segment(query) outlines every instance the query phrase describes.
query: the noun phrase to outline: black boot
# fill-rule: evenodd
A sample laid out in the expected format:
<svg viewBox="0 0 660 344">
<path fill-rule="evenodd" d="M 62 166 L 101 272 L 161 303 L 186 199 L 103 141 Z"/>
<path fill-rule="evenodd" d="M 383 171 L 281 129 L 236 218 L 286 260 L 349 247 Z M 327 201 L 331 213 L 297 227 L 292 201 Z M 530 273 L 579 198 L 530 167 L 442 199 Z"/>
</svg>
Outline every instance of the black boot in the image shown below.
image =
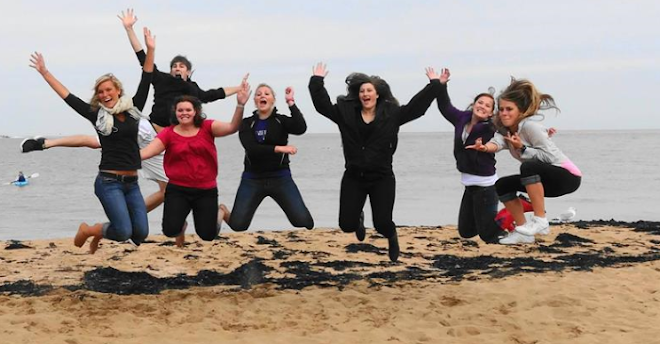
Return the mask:
<svg viewBox="0 0 660 344">
<path fill-rule="evenodd" d="M 366 229 L 364 225 L 364 212 L 362 211 L 360 215 L 360 218 L 359 225 L 355 232 L 356 237 L 360 242 L 364 241 L 364 240 L 366 236 Z"/>
<path fill-rule="evenodd" d="M 398 240 L 398 236 L 396 230 L 395 230 L 393 234 L 390 238 L 388 238 L 389 247 L 388 251 L 390 260 L 393 262 L 397 262 L 399 255 L 400 252 Z"/>
</svg>

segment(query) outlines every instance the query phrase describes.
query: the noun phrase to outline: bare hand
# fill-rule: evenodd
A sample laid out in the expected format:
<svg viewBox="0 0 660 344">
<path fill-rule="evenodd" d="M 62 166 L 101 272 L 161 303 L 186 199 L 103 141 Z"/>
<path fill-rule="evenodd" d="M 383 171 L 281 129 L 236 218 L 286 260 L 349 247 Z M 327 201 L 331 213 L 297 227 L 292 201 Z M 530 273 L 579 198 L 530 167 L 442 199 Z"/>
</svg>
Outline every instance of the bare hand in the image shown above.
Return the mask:
<svg viewBox="0 0 660 344">
<path fill-rule="evenodd" d="M 45 65 L 45 61 L 41 53 L 37 52 L 35 52 L 31 54 L 30 63 L 30 67 L 34 68 L 36 70 L 42 75 L 46 74 L 48 71 Z"/>
<path fill-rule="evenodd" d="M 157 37 L 151 35 L 151 32 L 146 26 L 143 30 L 145 43 L 149 51 L 150 50 L 154 50 L 156 45 L 156 43 L 155 38 Z"/>
<path fill-rule="evenodd" d="M 288 146 L 276 146 L 275 151 L 278 153 L 283 153 L 287 154 L 294 155 L 297 153 L 297 149 L 296 147 L 291 145 L 286 145 Z"/>
<path fill-rule="evenodd" d="M 557 129 L 553 127 L 552 127 L 548 129 L 547 130 L 548 136 L 551 137 L 557 133 Z"/>
<path fill-rule="evenodd" d="M 447 68 L 443 68 L 441 72 L 440 78 L 440 82 L 443 84 L 446 84 L 450 79 L 450 70 Z"/>
<path fill-rule="evenodd" d="M 250 73 L 246 73 L 242 79 L 241 84 L 240 84 L 242 88 L 246 83 L 247 85 L 247 81 L 249 77 Z"/>
<path fill-rule="evenodd" d="M 243 79 L 246 81 L 242 82 L 240 90 L 237 93 L 237 103 L 244 106 L 247 102 L 251 94 L 250 85 L 246 80 L 247 79 Z"/>
<path fill-rule="evenodd" d="M 517 132 L 513 134 L 507 133 L 507 136 L 503 138 L 506 141 L 512 146 L 516 149 L 521 149 L 523 145 L 523 144 Z"/>
<path fill-rule="evenodd" d="M 290 86 L 285 89 L 285 100 L 287 104 L 292 105 L 293 102 L 294 104 L 294 91 L 292 87 Z"/>
<path fill-rule="evenodd" d="M 469 145 L 464 148 L 467 149 L 471 149 L 483 152 L 486 150 L 486 146 L 483 143 L 482 138 L 477 138 L 474 145 Z"/>
<path fill-rule="evenodd" d="M 440 77 L 432 67 L 426 67 L 425 70 L 426 74 L 429 79 L 430 80 L 439 79 Z"/>
<path fill-rule="evenodd" d="M 128 8 L 125 12 L 123 11 L 122 10 L 121 15 L 116 16 L 122 21 L 122 25 L 123 25 L 125 29 L 131 29 L 138 19 L 134 14 L 134 13 L 133 9 Z"/>
<path fill-rule="evenodd" d="M 316 76 L 324 77 L 327 76 L 328 72 L 324 63 L 320 62 L 314 67 L 313 68 L 313 75 Z"/>
</svg>

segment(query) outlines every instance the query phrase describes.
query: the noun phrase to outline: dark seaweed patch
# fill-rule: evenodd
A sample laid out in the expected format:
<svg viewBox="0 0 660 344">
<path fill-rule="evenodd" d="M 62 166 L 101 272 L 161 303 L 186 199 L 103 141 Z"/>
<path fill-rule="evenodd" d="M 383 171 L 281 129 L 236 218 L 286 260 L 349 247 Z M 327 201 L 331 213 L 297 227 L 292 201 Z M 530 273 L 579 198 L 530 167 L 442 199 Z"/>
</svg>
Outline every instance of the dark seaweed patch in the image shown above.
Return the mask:
<svg viewBox="0 0 660 344">
<path fill-rule="evenodd" d="M 360 252 L 375 253 L 380 255 L 384 255 L 386 254 L 385 250 L 377 247 L 371 244 L 357 243 L 358 244 L 353 243 L 355 244 L 351 244 L 347 245 L 345 249 L 347 253 L 356 253 Z"/>
<path fill-rule="evenodd" d="M 52 290 L 52 286 L 48 285 L 35 285 L 32 281 L 28 280 L 22 280 L 10 283 L 6 283 L 0 286 L 0 293 L 7 293 L 10 295 L 33 296 L 40 296 L 45 294 Z"/>
<path fill-rule="evenodd" d="M 258 236 L 257 239 L 257 245 L 270 245 L 270 247 L 282 247 L 277 241 L 272 239 L 268 239 L 262 236 Z"/>
<path fill-rule="evenodd" d="M 32 249 L 32 247 L 26 245 L 21 242 L 22 241 L 16 240 L 10 240 L 6 247 L 5 248 L 6 250 L 23 249 Z"/>
<path fill-rule="evenodd" d="M 550 247 L 564 247 L 585 246 L 582 244 L 588 243 L 593 244 L 591 243 L 595 243 L 591 240 L 567 233 L 562 233 L 556 236 L 555 242 Z"/>
</svg>

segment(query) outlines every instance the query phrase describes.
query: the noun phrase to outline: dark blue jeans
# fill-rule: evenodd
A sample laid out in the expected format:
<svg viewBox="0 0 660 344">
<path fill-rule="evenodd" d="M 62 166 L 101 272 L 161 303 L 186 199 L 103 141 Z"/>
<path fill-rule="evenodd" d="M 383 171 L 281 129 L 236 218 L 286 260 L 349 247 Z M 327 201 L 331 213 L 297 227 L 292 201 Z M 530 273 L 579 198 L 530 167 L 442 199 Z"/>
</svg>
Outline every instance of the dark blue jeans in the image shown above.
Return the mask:
<svg viewBox="0 0 660 344">
<path fill-rule="evenodd" d="M 496 242 L 501 230 L 494 220 L 497 213 L 498 203 L 498 197 L 494 186 L 480 187 L 482 186 L 466 186 L 462 199 L 459 212 L 458 227 L 460 236 L 464 238 L 470 238 L 478 235 L 484 241 L 490 243 Z"/>
<path fill-rule="evenodd" d="M 122 242 L 131 239 L 137 246 L 148 236 L 149 230 L 146 207 L 137 181 L 131 182 L 122 182 L 112 178 L 105 177 L 98 175 L 95 181 L 95 194 L 100 201 L 110 222 L 103 224 L 103 237 L 109 239 Z"/>
<path fill-rule="evenodd" d="M 228 225 L 235 231 L 244 231 L 248 229 L 258 207 L 265 197 L 271 197 L 283 210 L 291 224 L 295 227 L 304 227 L 311 230 L 314 226 L 314 221 L 300 194 L 299 190 L 296 185 L 291 176 L 285 176 L 283 177 L 256 179 L 250 179 L 242 178 L 236 196 Z"/>
</svg>

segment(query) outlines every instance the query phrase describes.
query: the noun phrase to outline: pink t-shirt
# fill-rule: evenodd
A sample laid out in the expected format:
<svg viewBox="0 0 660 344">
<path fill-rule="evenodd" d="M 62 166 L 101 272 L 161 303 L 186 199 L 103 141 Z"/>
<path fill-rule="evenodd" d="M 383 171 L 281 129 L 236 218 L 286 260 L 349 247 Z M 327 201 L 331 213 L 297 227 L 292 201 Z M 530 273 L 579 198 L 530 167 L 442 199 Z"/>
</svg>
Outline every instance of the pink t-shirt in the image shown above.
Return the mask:
<svg viewBox="0 0 660 344">
<path fill-rule="evenodd" d="M 174 126 L 167 127 L 158 134 L 157 138 L 161 140 L 165 147 L 164 166 L 165 173 L 169 179 L 169 183 L 179 186 L 202 189 L 211 189 L 217 187 L 216 181 L 218 168 L 217 152 L 211 127 L 214 120 L 204 120 L 197 135 L 189 137 L 185 137 L 178 134 L 174 131 Z"/>
</svg>

